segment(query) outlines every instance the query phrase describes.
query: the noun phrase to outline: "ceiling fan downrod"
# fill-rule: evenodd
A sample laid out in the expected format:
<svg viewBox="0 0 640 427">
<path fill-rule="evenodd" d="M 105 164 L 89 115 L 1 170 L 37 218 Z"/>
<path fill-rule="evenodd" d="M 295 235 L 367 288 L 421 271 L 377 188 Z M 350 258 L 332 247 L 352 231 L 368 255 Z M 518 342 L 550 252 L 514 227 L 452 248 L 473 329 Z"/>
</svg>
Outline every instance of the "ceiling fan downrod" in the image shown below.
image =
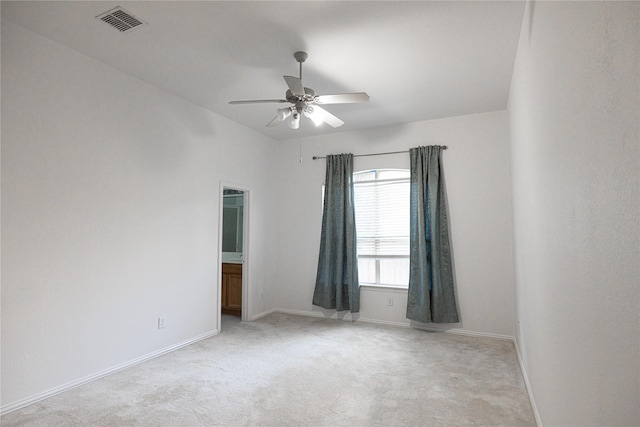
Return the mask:
<svg viewBox="0 0 640 427">
<path fill-rule="evenodd" d="M 302 80 L 302 63 L 307 59 L 308 55 L 306 52 L 302 51 L 297 51 L 299 52 L 295 52 L 293 56 L 294 56 L 295 60 L 299 63 L 299 79 Z"/>
</svg>

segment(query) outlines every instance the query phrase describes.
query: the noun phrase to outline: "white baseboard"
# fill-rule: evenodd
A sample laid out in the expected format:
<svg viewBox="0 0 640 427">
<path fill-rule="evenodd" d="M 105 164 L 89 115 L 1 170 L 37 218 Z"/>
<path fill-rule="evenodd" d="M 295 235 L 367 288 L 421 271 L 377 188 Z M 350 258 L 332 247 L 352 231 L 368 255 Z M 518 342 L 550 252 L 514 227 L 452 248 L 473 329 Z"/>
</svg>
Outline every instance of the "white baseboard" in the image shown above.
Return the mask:
<svg viewBox="0 0 640 427">
<path fill-rule="evenodd" d="M 536 423 L 537 427 L 543 427 L 543 425 L 535 401 L 533 393 L 521 354 L 517 341 L 518 340 L 514 340 L 518 361 L 520 366 L 524 381 Z"/>
<path fill-rule="evenodd" d="M 361 317 L 357 317 L 354 319 L 349 319 L 352 321 L 370 323 L 374 324 L 378 324 L 392 326 L 405 328 L 410 327 L 410 324 L 405 322 L 390 321 L 386 320 L 374 319 Z"/>
<path fill-rule="evenodd" d="M 275 312 L 277 310 L 275 309 L 271 309 L 264 312 L 251 316 L 252 317 L 248 320 L 252 321 L 257 320 Z"/>
<path fill-rule="evenodd" d="M 129 361 L 65 384 L 48 390 L 30 397 L 13 403 L 0 408 L 0 416 L 25 407 L 69 390 L 96 380 L 111 374 L 155 358 L 213 336 L 217 335 L 219 331 L 211 331 L 162 349 Z"/>
<path fill-rule="evenodd" d="M 368 320 L 357 317 L 359 316 L 354 317 L 351 313 L 340 313 L 336 312 L 329 316 L 324 313 L 319 311 L 315 311 L 293 310 L 289 309 L 277 308 L 273 312 L 309 317 L 329 319 L 349 321 L 353 322 L 358 321 L 362 321 L 370 323 L 378 323 L 391 325 L 398 326 L 407 326 L 397 322 L 375 321 Z"/>
<path fill-rule="evenodd" d="M 388 321 L 376 319 L 363 318 L 356 315 L 355 317 L 350 313 L 338 316 L 337 312 L 328 317 L 320 311 L 314 311 L 294 310 L 278 308 L 271 312 L 276 312 L 311 317 L 326 318 L 380 324 L 403 327 L 407 328 L 411 327 L 427 331 L 470 336 L 490 338 L 511 341 L 515 341 L 513 336 L 489 333 L 473 331 L 458 328 L 448 329 L 435 326 L 417 325 L 413 325 L 407 322 Z"/>
<path fill-rule="evenodd" d="M 457 328 L 453 328 L 449 329 L 432 326 L 422 324 L 420 325 L 412 325 L 413 328 L 427 331 L 432 332 L 436 332 L 453 334 L 467 336 L 479 337 L 497 339 L 501 340 L 514 341 L 514 337 L 509 335 L 496 334 L 492 333 L 474 331 L 463 329 Z"/>
<path fill-rule="evenodd" d="M 323 313 L 314 311 L 295 310 L 279 308 L 277 308 L 272 311 L 279 313 L 297 315 L 309 317 L 323 318 L 327 318 Z M 351 313 L 346 313 L 344 316 L 344 320 L 349 320 L 349 321 L 353 320 L 351 317 Z M 334 319 L 339 319 L 338 314 L 339 313 L 335 313 L 328 318 Z"/>
</svg>

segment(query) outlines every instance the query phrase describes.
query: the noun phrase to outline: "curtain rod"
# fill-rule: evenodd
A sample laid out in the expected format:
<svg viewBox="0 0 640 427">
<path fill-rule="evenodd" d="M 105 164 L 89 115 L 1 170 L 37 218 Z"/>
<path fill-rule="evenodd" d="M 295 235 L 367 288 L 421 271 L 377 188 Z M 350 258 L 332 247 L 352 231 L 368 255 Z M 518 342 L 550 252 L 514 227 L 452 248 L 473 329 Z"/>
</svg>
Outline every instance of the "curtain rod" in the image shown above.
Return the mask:
<svg viewBox="0 0 640 427">
<path fill-rule="evenodd" d="M 357 155 L 353 155 L 353 157 L 363 157 L 370 156 L 387 155 L 392 154 L 407 153 L 410 151 L 408 150 L 403 150 L 405 151 L 384 152 L 378 153 L 374 153 Z M 313 160 L 326 159 L 326 155 L 325 157 L 313 156 L 312 158 Z M 447 149 L 447 146 L 439 146 L 443 149 Z"/>
</svg>

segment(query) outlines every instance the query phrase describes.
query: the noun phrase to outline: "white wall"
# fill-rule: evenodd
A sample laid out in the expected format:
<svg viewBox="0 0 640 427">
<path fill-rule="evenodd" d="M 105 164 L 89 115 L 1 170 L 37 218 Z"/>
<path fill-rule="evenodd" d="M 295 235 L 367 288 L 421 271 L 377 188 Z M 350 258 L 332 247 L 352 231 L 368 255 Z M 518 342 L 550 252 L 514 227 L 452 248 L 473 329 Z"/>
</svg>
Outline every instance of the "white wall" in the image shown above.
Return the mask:
<svg viewBox="0 0 640 427">
<path fill-rule="evenodd" d="M 508 140 L 508 121 L 506 111 L 414 123 L 406 125 L 302 139 L 303 163 L 299 163 L 299 140 L 282 142 L 279 157 L 280 250 L 278 274 L 279 291 L 276 303 L 278 308 L 294 311 L 329 315 L 334 313 L 311 305 L 315 279 L 319 247 L 322 210 L 321 199 L 326 162 L 310 160 L 312 156 L 349 152 L 360 154 L 403 150 L 422 145 L 448 145 L 443 157 L 451 219 L 452 241 L 461 323 L 447 326 L 479 333 L 514 336 L 515 313 L 511 203 Z M 362 288 L 360 319 L 406 324 L 406 291 L 386 291 L 378 289 Z M 409 168 L 409 153 L 391 155 L 354 158 L 354 171 L 376 168 Z M 387 306 L 388 296 L 394 297 L 394 306 Z"/>
<path fill-rule="evenodd" d="M 536 2 L 528 5 L 518 50 L 509 104 L 514 205 L 517 312 L 521 333 L 518 342 L 540 420 L 544 426 L 640 426 L 639 279 L 640 275 L 639 178 L 639 89 L 640 4 L 616 2 Z"/>
<path fill-rule="evenodd" d="M 55 388 L 215 331 L 218 272 L 218 233 L 220 180 L 251 189 L 250 296 L 252 314 L 272 309 L 275 272 L 272 247 L 277 237 L 272 226 L 277 205 L 271 196 L 275 155 L 272 148 L 274 141 L 10 23 L 2 22 L 2 403 L 3 409 Z M 166 328 L 158 331 L 156 323 L 158 316 L 166 317 Z M 261 289 L 266 297 L 257 299 Z"/>
</svg>

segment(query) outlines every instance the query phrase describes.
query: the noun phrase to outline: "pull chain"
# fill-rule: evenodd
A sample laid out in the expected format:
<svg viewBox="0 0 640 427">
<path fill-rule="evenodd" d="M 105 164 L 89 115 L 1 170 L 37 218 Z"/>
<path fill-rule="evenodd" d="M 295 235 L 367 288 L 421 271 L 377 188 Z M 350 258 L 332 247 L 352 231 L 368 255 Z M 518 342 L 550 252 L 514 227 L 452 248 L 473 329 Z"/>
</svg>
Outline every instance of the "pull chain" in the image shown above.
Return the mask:
<svg viewBox="0 0 640 427">
<path fill-rule="evenodd" d="M 302 149 L 301 138 L 299 129 L 298 128 L 299 144 L 299 162 L 301 165 L 302 161 Z"/>
</svg>

